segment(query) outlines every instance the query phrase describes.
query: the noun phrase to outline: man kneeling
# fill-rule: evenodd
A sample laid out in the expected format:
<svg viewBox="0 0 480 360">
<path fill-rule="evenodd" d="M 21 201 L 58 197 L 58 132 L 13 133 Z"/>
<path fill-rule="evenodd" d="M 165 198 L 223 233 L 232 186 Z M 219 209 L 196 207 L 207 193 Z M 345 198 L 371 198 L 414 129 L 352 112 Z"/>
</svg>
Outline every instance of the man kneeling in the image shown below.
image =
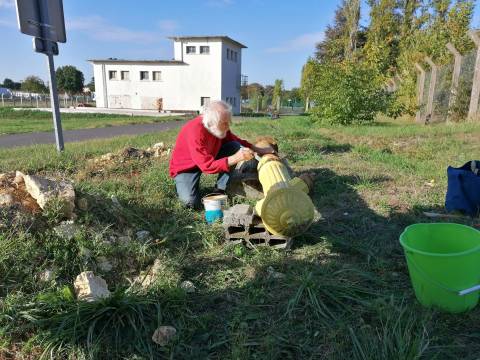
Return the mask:
<svg viewBox="0 0 480 360">
<path fill-rule="evenodd" d="M 268 150 L 256 147 L 245 140 L 239 138 L 230 131 L 231 117 L 231 106 L 225 102 L 219 100 L 211 102 L 205 107 L 204 114 L 193 119 L 183 126 L 177 138 L 170 162 L 170 175 L 175 181 L 177 193 L 181 201 L 188 207 L 199 208 L 201 204 L 199 190 L 200 177 L 202 173 L 213 174 L 218 174 L 215 192 L 225 192 L 230 176 L 230 168 L 241 161 L 252 159 L 255 151 L 261 156 Z"/>
</svg>

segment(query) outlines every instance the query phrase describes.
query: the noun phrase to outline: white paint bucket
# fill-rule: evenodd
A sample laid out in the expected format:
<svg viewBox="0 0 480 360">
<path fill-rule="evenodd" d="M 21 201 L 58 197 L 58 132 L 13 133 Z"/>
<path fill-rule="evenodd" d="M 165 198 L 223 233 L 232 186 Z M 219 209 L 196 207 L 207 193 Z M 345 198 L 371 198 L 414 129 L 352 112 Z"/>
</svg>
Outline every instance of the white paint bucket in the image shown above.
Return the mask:
<svg viewBox="0 0 480 360">
<path fill-rule="evenodd" d="M 227 199 L 228 199 L 227 195 L 219 194 L 212 194 L 204 197 L 202 200 L 205 210 L 205 218 L 208 223 L 211 223 L 219 219 L 223 218 L 223 209 L 225 209 L 227 205 Z"/>
</svg>

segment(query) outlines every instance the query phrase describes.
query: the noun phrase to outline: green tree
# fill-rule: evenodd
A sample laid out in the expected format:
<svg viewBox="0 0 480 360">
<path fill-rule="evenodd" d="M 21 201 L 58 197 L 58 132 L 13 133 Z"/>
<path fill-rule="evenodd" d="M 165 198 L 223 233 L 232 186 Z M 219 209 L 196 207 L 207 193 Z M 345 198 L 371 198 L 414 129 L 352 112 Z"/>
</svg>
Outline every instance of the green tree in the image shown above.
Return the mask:
<svg viewBox="0 0 480 360">
<path fill-rule="evenodd" d="M 90 81 L 86 86 L 89 88 L 90 92 L 95 92 L 95 80 L 93 76 Z"/>
<path fill-rule="evenodd" d="M 20 90 L 21 86 L 21 83 L 17 82 L 15 82 L 12 80 L 8 78 L 5 78 L 3 83 L 3 87 L 13 90 Z"/>
<path fill-rule="evenodd" d="M 313 117 L 318 121 L 323 123 L 347 125 L 354 123 L 366 123 L 374 121 L 377 112 L 386 112 L 389 98 L 384 88 L 382 82 L 375 76 L 376 74 L 372 68 L 363 62 L 346 61 L 342 63 L 336 63 L 318 64 L 316 74 L 313 95 L 313 100 L 315 104 L 312 109 Z"/>
<path fill-rule="evenodd" d="M 313 58 L 309 58 L 306 63 L 302 68 L 301 81 L 300 92 L 305 103 L 305 111 L 308 112 L 309 110 L 310 100 L 312 96 L 315 84 L 315 77 L 317 70 L 317 63 Z"/>
<path fill-rule="evenodd" d="M 35 93 L 39 93 L 39 94 L 48 92 L 48 90 L 43 80 L 36 76 L 31 75 L 26 78 L 25 79 L 21 84 L 21 90 L 27 92 Z"/>
<path fill-rule="evenodd" d="M 281 102 L 282 97 L 284 89 L 283 86 L 283 80 L 279 79 L 278 79 L 276 80 L 275 80 L 273 92 L 272 97 L 272 106 L 277 109 L 278 112 L 280 110 Z"/>
<path fill-rule="evenodd" d="M 62 91 L 70 95 L 82 92 L 84 85 L 84 78 L 83 73 L 74 66 L 69 65 L 67 66 L 59 67 L 56 72 L 56 76 L 58 88 Z"/>
<path fill-rule="evenodd" d="M 387 77 L 391 77 L 396 68 L 396 61 L 399 54 L 399 43 L 401 22 L 401 18 L 398 11 L 398 0 L 369 0 L 371 10 L 370 13 L 370 24 L 367 33 L 367 40 L 364 50 L 365 60 L 379 72 Z"/>
</svg>

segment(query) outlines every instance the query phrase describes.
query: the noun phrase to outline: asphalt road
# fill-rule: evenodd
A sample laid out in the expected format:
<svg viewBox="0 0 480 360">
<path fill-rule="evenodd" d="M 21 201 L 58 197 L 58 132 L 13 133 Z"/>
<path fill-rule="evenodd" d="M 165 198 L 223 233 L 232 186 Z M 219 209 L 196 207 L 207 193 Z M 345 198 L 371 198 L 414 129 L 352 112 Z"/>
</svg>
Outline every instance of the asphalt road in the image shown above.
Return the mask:
<svg viewBox="0 0 480 360">
<path fill-rule="evenodd" d="M 182 126 L 187 121 L 170 121 L 152 124 L 144 124 L 120 126 L 114 126 L 102 128 L 85 129 L 77 130 L 69 130 L 63 131 L 64 138 L 64 142 L 77 142 L 95 139 L 111 138 L 123 135 L 136 135 L 148 133 L 165 131 Z M 55 139 L 53 130 L 50 132 L 39 132 L 20 134 L 4 135 L 0 136 L 0 148 L 8 148 L 20 146 L 25 146 L 37 144 L 55 144 Z"/>
</svg>

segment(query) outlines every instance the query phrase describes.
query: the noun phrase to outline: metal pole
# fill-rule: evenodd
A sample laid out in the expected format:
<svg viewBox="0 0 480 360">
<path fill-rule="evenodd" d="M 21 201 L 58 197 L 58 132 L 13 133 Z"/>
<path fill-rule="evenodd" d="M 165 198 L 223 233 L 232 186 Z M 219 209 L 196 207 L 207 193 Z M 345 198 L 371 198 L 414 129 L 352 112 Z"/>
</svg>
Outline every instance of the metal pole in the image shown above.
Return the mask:
<svg viewBox="0 0 480 360">
<path fill-rule="evenodd" d="M 50 46 L 49 48 L 50 51 L 46 54 L 49 71 L 50 81 L 50 87 L 51 103 L 54 126 L 55 133 L 56 145 L 58 151 L 64 151 L 64 143 L 61 122 L 59 106 L 57 88 L 55 74 L 55 70 L 52 52 Z M 49 40 L 45 42 L 47 42 L 51 45 Z"/>
</svg>

